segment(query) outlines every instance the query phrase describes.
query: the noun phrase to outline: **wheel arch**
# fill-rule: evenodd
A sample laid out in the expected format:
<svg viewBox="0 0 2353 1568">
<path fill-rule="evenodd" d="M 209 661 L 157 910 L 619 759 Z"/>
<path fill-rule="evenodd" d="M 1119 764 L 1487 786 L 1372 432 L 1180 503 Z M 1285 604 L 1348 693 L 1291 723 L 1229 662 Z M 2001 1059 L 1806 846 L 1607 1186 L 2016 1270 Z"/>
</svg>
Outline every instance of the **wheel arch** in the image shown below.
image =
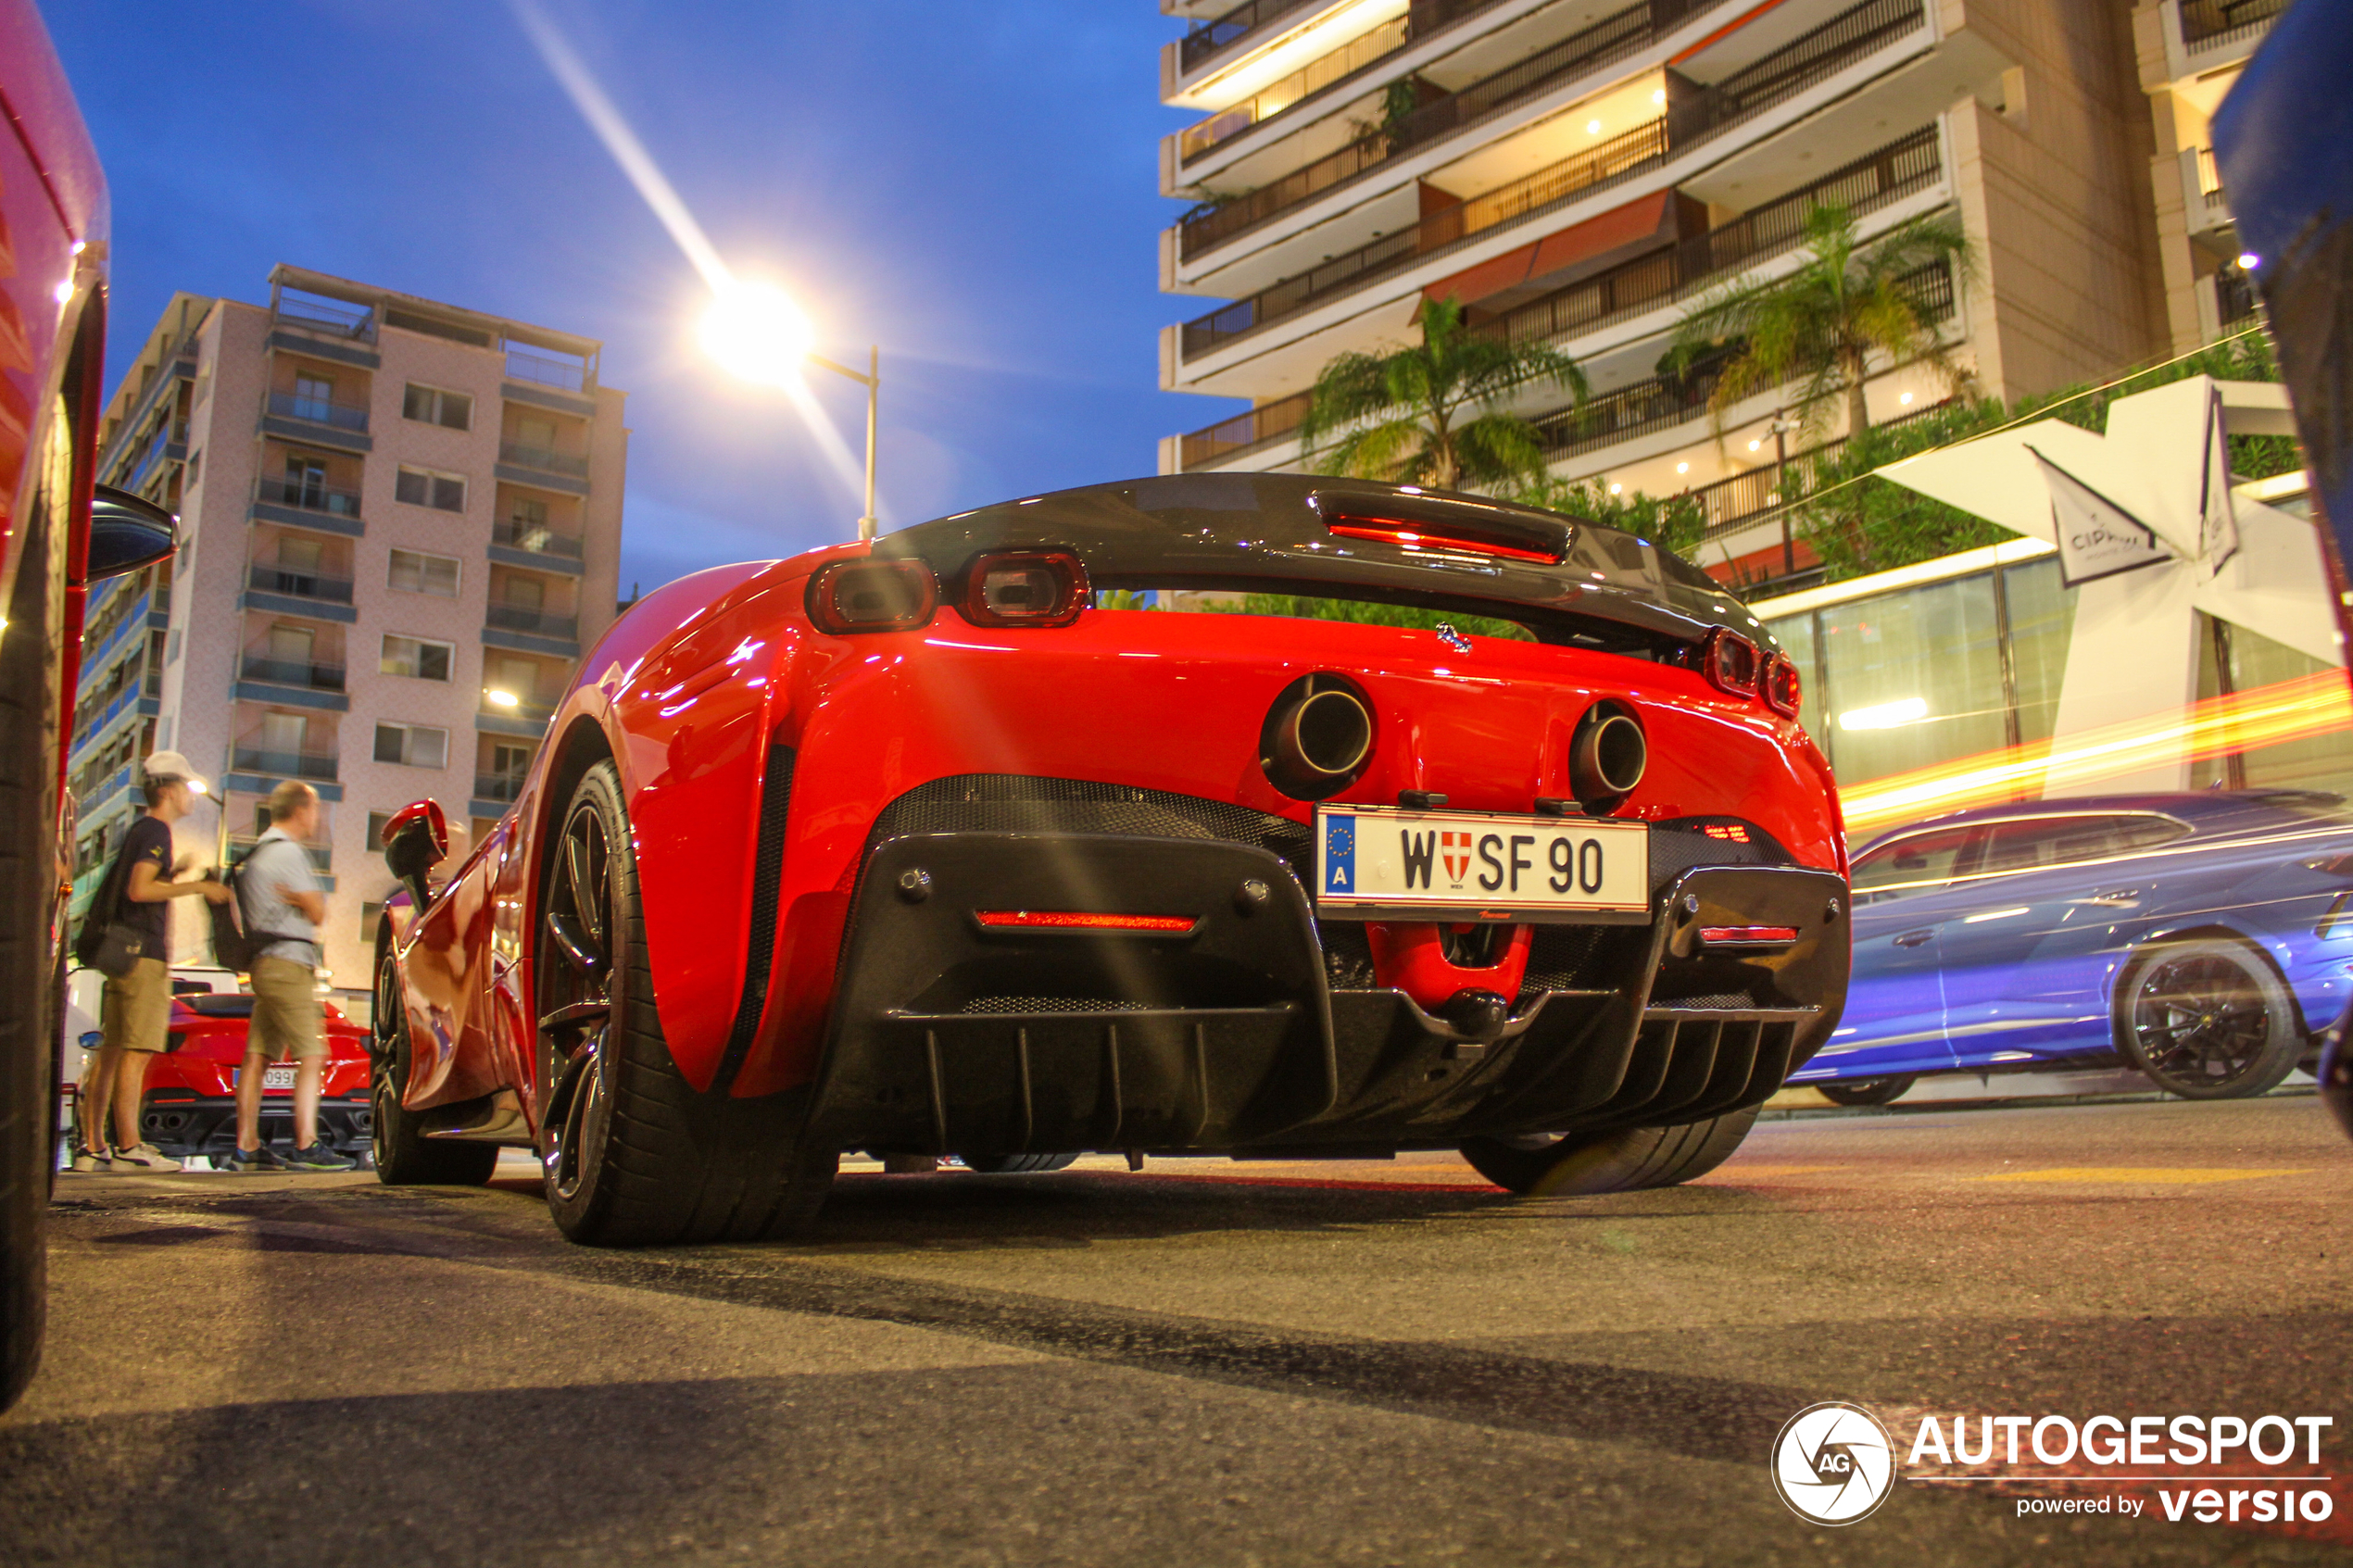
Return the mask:
<svg viewBox="0 0 2353 1568">
<path fill-rule="evenodd" d="M 2291 1010 L 2291 1021 L 2299 1035 L 2309 1040 L 2312 1033 L 2292 984 L 2261 935 L 2224 922 L 2208 920 L 2175 927 L 2162 927 L 2145 933 L 2129 945 L 2110 984 L 2108 1001 L 2112 1047 L 2131 1061 L 2126 1040 L 2128 987 L 2156 948 L 2170 943 L 2218 939 L 2233 943 L 2255 954 L 2279 984 Z"/>
</svg>

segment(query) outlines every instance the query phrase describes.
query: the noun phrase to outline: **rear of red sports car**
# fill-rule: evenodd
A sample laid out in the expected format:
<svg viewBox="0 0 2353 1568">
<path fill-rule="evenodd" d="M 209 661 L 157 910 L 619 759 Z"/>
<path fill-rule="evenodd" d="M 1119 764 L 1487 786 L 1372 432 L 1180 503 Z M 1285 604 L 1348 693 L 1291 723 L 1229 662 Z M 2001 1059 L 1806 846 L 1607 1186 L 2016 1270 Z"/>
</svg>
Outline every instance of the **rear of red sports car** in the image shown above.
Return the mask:
<svg viewBox="0 0 2353 1568">
<path fill-rule="evenodd" d="M 408 1037 L 434 1059 L 404 1078 L 422 1136 L 464 1135 L 500 1120 L 484 1099 L 516 1089 L 567 1231 L 605 1240 L 765 1233 L 809 1210 L 837 1150 L 961 1155 L 984 1169 L 1076 1150 L 1341 1153 L 1459 1146 L 1504 1185 L 1526 1189 L 1679 1180 L 1728 1153 L 1755 1107 L 1829 1037 L 1848 973 L 1842 839 L 1829 769 L 1794 721 L 1799 677 L 1739 604 L 1690 565 L 1638 538 L 1549 513 L 1359 482 L 1226 474 L 1138 481 L 985 508 L 775 566 L 704 574 L 637 608 L 590 658 L 517 812 L 407 938 Z M 503 921 L 534 947 L 528 987 L 502 1007 L 462 979 L 493 972 Z M 498 1043 L 500 1018 L 537 1018 L 534 1038 Z M 673 1140 L 615 1135 L 625 1124 L 688 1129 Z"/>
</svg>

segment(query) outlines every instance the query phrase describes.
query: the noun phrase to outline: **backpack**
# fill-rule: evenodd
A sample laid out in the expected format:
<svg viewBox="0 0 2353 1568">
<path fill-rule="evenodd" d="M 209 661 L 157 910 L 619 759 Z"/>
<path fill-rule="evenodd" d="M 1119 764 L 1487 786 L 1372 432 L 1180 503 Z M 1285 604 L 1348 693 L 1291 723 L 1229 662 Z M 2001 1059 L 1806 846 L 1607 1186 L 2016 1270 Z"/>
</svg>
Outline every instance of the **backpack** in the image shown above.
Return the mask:
<svg viewBox="0 0 2353 1568">
<path fill-rule="evenodd" d="M 265 943 L 258 940 L 245 930 L 242 914 L 241 872 L 254 851 L 248 849 L 245 855 L 225 862 L 220 876 L 233 895 L 229 900 L 207 905 L 216 964 L 233 972 L 248 972 Z"/>
<path fill-rule="evenodd" d="M 76 933 L 72 951 L 76 964 L 115 979 L 130 974 L 144 953 L 145 935 L 120 920 L 131 861 L 129 855 L 120 848 L 87 908 Z"/>
</svg>

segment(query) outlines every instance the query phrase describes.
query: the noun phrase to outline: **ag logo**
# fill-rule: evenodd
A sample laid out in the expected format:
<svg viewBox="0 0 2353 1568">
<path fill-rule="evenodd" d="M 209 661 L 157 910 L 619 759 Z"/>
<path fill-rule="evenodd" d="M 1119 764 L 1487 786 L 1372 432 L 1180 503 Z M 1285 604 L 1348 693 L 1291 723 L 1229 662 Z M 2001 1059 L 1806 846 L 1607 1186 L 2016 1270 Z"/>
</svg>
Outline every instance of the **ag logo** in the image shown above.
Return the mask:
<svg viewBox="0 0 2353 1568">
<path fill-rule="evenodd" d="M 1876 1417 L 1859 1406 L 1830 1400 L 1804 1409 L 1786 1423 L 1775 1439 L 1771 1458 L 1775 1485 L 1783 1501 L 1801 1517 L 1818 1524 L 1841 1525 L 1861 1520 L 1878 1508 L 1891 1489 L 1895 1469 L 1892 1439 Z"/>
</svg>

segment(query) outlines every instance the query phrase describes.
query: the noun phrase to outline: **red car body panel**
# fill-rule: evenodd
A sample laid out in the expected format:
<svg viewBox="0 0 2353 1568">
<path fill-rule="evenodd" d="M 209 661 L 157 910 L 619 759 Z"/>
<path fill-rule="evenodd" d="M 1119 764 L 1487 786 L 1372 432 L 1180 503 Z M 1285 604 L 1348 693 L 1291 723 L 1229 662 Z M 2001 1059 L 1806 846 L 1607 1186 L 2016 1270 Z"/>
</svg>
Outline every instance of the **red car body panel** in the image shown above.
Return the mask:
<svg viewBox="0 0 2353 1568">
<path fill-rule="evenodd" d="M 419 926 L 395 933 L 415 1065 L 403 1103 L 420 1110 L 514 1087 L 534 1121 L 540 1107 L 529 965 L 542 890 L 536 872 L 563 803 L 550 787 L 584 739 L 614 759 L 628 803 L 656 999 L 672 1054 L 693 1085 L 751 1098 L 807 1085 L 819 1070 L 862 850 L 883 808 L 918 784 L 971 773 L 1081 779 L 1224 801 L 1308 824 L 1313 808 L 1277 790 L 1257 763 L 1261 724 L 1275 696 L 1302 674 L 1343 670 L 1360 684 L 1378 717 L 1372 760 L 1334 803 L 1389 804 L 1404 789 L 1441 792 L 1453 809 L 1529 813 L 1539 797 L 1568 796 L 1569 743 L 1580 715 L 1600 697 L 1628 705 L 1649 734 L 1651 770 L 1615 815 L 1653 820 L 1731 811 L 1776 837 L 1798 865 L 1844 875 L 1831 770 L 1793 720 L 1710 685 L 1697 670 L 1584 648 L 1474 635 L 1458 654 L 1426 631 L 1291 618 L 1091 608 L 1063 628 L 980 628 L 945 603 L 921 630 L 837 636 L 816 629 L 804 602 L 813 571 L 870 554 L 862 544 L 696 574 L 638 602 L 590 653 L 501 832 L 476 848 Z M 1435 926 L 1393 923 L 1370 930 L 1380 980 L 1429 1008 L 1468 985 L 1515 991 L 1528 950 L 1525 928 L 1491 969 L 1448 963 Z M 789 758 L 792 771 L 768 962 L 752 951 L 762 794 Z M 753 1022 L 748 976 L 766 979 Z"/>
</svg>

